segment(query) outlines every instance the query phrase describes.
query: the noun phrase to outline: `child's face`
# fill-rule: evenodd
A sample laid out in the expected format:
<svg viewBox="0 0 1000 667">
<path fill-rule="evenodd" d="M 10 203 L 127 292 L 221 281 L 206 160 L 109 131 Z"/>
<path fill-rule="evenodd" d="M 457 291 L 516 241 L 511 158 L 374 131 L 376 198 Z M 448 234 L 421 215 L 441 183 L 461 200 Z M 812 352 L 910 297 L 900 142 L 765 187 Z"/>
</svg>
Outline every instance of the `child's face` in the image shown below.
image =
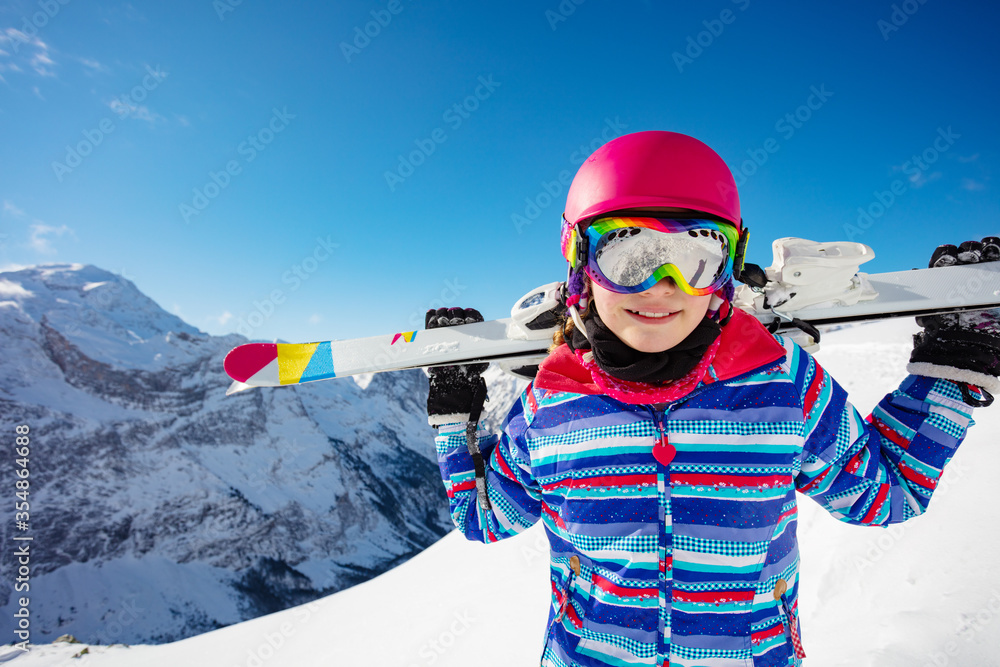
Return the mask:
<svg viewBox="0 0 1000 667">
<path fill-rule="evenodd" d="M 665 278 L 646 291 L 630 294 L 621 294 L 609 291 L 589 280 L 593 303 L 605 324 L 625 343 L 638 351 L 652 353 L 669 350 L 682 341 L 698 326 L 706 314 L 712 295 L 692 296 L 677 288 L 671 278 Z M 640 315 L 638 312 L 669 315 L 657 318 Z"/>
</svg>

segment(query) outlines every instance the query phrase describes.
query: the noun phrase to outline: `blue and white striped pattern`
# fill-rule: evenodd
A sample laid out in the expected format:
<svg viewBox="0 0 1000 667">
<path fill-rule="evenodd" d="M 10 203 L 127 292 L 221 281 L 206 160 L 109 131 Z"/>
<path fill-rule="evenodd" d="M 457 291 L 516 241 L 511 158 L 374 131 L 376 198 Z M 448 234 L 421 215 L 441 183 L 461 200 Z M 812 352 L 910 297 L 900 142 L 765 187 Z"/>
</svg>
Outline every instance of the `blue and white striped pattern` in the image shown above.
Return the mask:
<svg viewBox="0 0 1000 667">
<path fill-rule="evenodd" d="M 486 513 L 477 504 L 472 462 L 466 448 L 463 424 L 441 426 L 437 440 L 439 460 L 455 523 L 469 539 L 489 542 L 515 535 L 541 518 L 551 546 L 552 602 L 543 666 L 670 665 L 674 667 L 754 667 L 802 664 L 792 648 L 790 623 L 797 629 L 798 553 L 796 537 L 796 490 L 809 495 L 843 521 L 881 526 L 923 513 L 945 465 L 973 422 L 953 383 L 911 375 L 864 420 L 849 403 L 845 393 L 805 351 L 779 338 L 787 353 L 784 359 L 736 378 L 701 385 L 685 398 L 658 411 L 651 406 L 630 406 L 603 395 L 547 392 L 530 386 L 511 410 L 499 437 L 480 433 L 480 447 L 488 457 L 487 484 L 494 511 Z M 666 466 L 653 456 L 653 447 L 664 438 L 677 452 Z M 787 593 L 776 601 L 774 592 L 777 581 L 787 582 Z M 572 568 L 572 557 L 579 558 L 579 575 Z"/>
</svg>

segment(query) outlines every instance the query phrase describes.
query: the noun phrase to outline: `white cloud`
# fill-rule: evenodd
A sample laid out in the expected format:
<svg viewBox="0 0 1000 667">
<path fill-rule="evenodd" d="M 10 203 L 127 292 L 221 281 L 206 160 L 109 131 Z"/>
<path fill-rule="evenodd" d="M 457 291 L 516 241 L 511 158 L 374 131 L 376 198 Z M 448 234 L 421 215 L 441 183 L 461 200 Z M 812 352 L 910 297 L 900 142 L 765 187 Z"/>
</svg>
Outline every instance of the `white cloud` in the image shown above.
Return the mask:
<svg viewBox="0 0 1000 667">
<path fill-rule="evenodd" d="M 47 52 L 41 52 L 35 54 L 31 59 L 30 63 L 35 72 L 42 76 L 55 76 L 54 72 L 51 68 L 56 64 L 49 56 Z"/>
<path fill-rule="evenodd" d="M 109 69 L 96 60 L 82 57 L 75 58 L 86 68 L 95 72 L 108 72 Z"/>
<path fill-rule="evenodd" d="M 309 324 L 319 324 L 323 319 L 321 315 L 317 314 L 312 314 L 308 319 Z"/>
<path fill-rule="evenodd" d="M 0 73 L 7 71 L 20 73 L 25 71 L 25 67 L 29 67 L 41 76 L 54 77 L 56 64 L 51 55 L 50 47 L 36 35 L 30 37 L 26 34 L 14 28 L 9 28 L 0 31 Z"/>
<path fill-rule="evenodd" d="M 3 200 L 3 212 L 10 214 L 16 217 L 23 217 L 26 213 L 21 209 L 8 200 Z"/>
<path fill-rule="evenodd" d="M 922 171 L 908 177 L 913 188 L 920 188 L 929 183 L 937 180 L 944 176 L 942 172 L 938 171 L 928 174 Z"/>
<path fill-rule="evenodd" d="M 47 254 L 55 254 L 56 250 L 52 245 L 52 238 L 60 238 L 66 234 L 74 236 L 73 231 L 66 225 L 55 227 L 37 221 L 30 228 L 30 235 L 29 246 L 34 250 L 40 253 Z"/>
<path fill-rule="evenodd" d="M 225 311 L 220 316 L 211 318 L 215 321 L 221 326 L 226 325 L 233 317 L 232 313 Z"/>
<path fill-rule="evenodd" d="M 26 265 L 13 263 L 6 264 L 0 265 L 0 273 L 10 272 L 14 272 L 22 270 L 30 267 L 30 265 Z"/>
<path fill-rule="evenodd" d="M 144 105 L 137 105 L 130 103 L 126 97 L 122 97 L 111 100 L 108 104 L 108 107 L 121 118 L 130 118 L 147 121 L 152 124 L 159 120 L 165 120 L 163 116 L 150 111 L 148 107 Z"/>
<path fill-rule="evenodd" d="M 964 178 L 962 182 L 961 186 L 964 190 L 971 191 L 980 191 L 985 189 L 986 187 L 984 183 L 970 178 Z"/>
</svg>

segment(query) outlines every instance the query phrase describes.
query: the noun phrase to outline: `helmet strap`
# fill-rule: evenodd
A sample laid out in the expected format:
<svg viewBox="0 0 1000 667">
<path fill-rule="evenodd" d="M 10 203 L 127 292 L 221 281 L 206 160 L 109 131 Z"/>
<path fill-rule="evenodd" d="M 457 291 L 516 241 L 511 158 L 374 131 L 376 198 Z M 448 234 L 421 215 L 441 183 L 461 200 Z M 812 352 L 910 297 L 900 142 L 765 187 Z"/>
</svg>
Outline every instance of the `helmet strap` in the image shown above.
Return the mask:
<svg viewBox="0 0 1000 667">
<path fill-rule="evenodd" d="M 577 306 L 587 310 L 590 297 L 584 268 L 586 265 L 588 248 L 586 236 L 579 234 L 580 226 L 578 223 L 575 259 L 575 265 L 568 268 L 566 284 L 566 300 L 567 310 L 577 329 L 586 337 L 586 328 Z"/>
<path fill-rule="evenodd" d="M 722 295 L 718 291 L 712 295 L 708 307 L 708 314 L 711 320 L 720 312 L 724 303 L 726 302 Z"/>
<path fill-rule="evenodd" d="M 585 324 L 583 322 L 575 305 L 573 305 L 567 308 L 576 328 L 589 340 L 587 333 Z"/>
</svg>

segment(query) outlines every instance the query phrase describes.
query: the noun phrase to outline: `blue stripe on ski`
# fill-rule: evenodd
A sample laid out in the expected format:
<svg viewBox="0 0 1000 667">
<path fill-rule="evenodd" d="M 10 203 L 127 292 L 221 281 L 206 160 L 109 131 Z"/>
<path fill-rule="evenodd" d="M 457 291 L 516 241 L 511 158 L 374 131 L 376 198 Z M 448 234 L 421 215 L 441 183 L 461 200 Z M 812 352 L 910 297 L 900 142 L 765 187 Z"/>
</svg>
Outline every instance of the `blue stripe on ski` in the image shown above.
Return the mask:
<svg viewBox="0 0 1000 667">
<path fill-rule="evenodd" d="M 302 382 L 325 379 L 336 377 L 332 356 L 331 344 L 329 341 L 320 343 L 312 356 L 299 381 Z"/>
</svg>

